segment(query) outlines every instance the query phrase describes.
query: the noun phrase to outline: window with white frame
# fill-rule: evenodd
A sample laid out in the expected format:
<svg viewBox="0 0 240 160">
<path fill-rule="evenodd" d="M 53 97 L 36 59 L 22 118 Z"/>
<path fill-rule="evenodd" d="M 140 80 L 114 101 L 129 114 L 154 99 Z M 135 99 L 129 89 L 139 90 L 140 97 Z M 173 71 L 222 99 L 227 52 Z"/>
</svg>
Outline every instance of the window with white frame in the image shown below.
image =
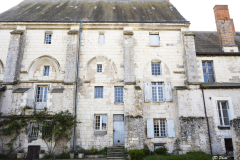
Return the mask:
<svg viewBox="0 0 240 160">
<path fill-rule="evenodd" d="M 166 119 L 154 119 L 154 137 L 166 137 Z"/>
<path fill-rule="evenodd" d="M 46 33 L 45 38 L 45 44 L 51 44 L 52 40 L 52 34 L 50 34 Z"/>
<path fill-rule="evenodd" d="M 100 73 L 102 72 L 102 64 L 97 64 L 97 72 Z"/>
<path fill-rule="evenodd" d="M 161 63 L 160 62 L 156 63 L 152 62 L 151 65 L 152 75 L 161 75 Z"/>
<path fill-rule="evenodd" d="M 95 98 L 103 98 L 103 87 L 95 87 Z"/>
<path fill-rule="evenodd" d="M 156 82 L 152 82 L 152 101 L 155 102 L 163 102 L 164 100 L 164 92 L 163 83 Z"/>
<path fill-rule="evenodd" d="M 105 35 L 103 34 L 99 34 L 99 43 L 97 44 L 105 44 Z"/>
<path fill-rule="evenodd" d="M 149 37 L 149 45 L 152 46 L 160 46 L 160 39 L 159 34 L 150 34 Z"/>
<path fill-rule="evenodd" d="M 213 62 L 207 61 L 203 61 L 202 64 L 204 78 L 204 82 L 214 82 L 214 78 L 213 67 Z"/>
<path fill-rule="evenodd" d="M 49 76 L 49 74 L 50 66 L 44 66 L 44 71 L 43 76 Z"/>
<path fill-rule="evenodd" d="M 107 129 L 107 115 L 95 115 L 95 130 L 98 131 L 106 131 Z"/>
<path fill-rule="evenodd" d="M 124 102 L 123 100 L 123 96 L 124 90 L 123 92 L 123 87 L 115 87 L 115 102 L 118 103 L 123 103 Z"/>
<path fill-rule="evenodd" d="M 229 106 L 227 101 L 217 101 L 218 116 L 219 120 L 219 124 L 222 126 L 229 126 L 230 124 L 230 117 L 231 115 Z"/>
<path fill-rule="evenodd" d="M 32 137 L 38 137 L 39 127 L 38 123 L 36 122 L 30 122 L 29 135 L 27 136 Z"/>
<path fill-rule="evenodd" d="M 47 98 L 48 86 L 37 86 L 37 91 L 36 95 L 37 93 L 36 98 L 36 102 L 47 102 Z"/>
</svg>

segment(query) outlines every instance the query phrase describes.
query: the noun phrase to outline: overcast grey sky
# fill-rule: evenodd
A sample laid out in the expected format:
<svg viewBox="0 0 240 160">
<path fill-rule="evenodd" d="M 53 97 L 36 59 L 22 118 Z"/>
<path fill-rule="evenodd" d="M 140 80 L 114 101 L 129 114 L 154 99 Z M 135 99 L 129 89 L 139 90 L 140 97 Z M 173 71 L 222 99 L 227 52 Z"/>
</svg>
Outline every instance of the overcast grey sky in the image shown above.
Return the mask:
<svg viewBox="0 0 240 160">
<path fill-rule="evenodd" d="M 186 19 L 191 22 L 190 30 L 195 31 L 215 31 L 216 29 L 213 8 L 216 4 L 222 4 L 227 5 L 229 6 L 230 14 L 231 18 L 233 18 L 235 26 L 236 31 L 240 31 L 240 12 L 239 8 L 240 4 L 240 0 L 170 0 L 170 1 Z M 24 0 L 1 0 L 0 13 L 1 13 L 7 10 Z"/>
</svg>

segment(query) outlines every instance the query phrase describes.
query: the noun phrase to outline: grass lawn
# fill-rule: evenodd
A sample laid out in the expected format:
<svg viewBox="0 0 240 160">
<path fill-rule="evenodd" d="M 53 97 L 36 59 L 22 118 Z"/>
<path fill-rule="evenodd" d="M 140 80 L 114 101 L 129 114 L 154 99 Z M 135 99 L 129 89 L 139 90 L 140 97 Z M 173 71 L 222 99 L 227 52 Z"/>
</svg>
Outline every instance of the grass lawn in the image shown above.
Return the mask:
<svg viewBox="0 0 240 160">
<path fill-rule="evenodd" d="M 144 157 L 143 160 L 213 160 L 213 156 L 212 155 L 202 154 L 186 154 L 184 155 L 165 155 L 167 156 L 161 155 L 156 155 Z M 219 159 L 214 159 L 217 160 Z"/>
</svg>

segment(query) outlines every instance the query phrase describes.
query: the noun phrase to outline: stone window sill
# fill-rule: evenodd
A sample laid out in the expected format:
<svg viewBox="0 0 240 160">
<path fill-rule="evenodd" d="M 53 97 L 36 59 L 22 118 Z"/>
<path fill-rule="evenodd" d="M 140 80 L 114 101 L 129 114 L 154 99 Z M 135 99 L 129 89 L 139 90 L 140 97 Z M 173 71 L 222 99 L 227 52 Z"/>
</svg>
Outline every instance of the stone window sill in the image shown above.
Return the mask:
<svg viewBox="0 0 240 160">
<path fill-rule="evenodd" d="M 97 136 L 103 136 L 107 134 L 107 131 L 94 131 L 94 135 Z"/>
<path fill-rule="evenodd" d="M 160 45 L 148 45 L 151 47 L 160 47 Z"/>
<path fill-rule="evenodd" d="M 165 137 L 153 137 L 156 138 L 167 138 L 167 136 L 163 136 Z"/>
<path fill-rule="evenodd" d="M 114 102 L 114 105 L 124 105 L 124 102 Z"/>
<path fill-rule="evenodd" d="M 218 128 L 218 129 L 223 130 L 230 130 L 230 126 L 223 126 L 219 125 Z"/>
</svg>

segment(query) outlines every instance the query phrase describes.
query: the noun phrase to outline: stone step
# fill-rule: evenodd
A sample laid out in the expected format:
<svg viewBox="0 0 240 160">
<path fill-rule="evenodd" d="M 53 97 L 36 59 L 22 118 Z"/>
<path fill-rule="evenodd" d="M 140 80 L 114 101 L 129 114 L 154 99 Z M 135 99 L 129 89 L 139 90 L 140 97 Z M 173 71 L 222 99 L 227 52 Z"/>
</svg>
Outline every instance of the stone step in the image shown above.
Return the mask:
<svg viewBox="0 0 240 160">
<path fill-rule="evenodd" d="M 123 156 L 124 158 L 125 154 L 121 154 L 117 153 L 118 154 L 107 154 L 107 157 L 115 156 L 113 157 L 117 156 L 115 157 L 119 157 Z"/>
</svg>

